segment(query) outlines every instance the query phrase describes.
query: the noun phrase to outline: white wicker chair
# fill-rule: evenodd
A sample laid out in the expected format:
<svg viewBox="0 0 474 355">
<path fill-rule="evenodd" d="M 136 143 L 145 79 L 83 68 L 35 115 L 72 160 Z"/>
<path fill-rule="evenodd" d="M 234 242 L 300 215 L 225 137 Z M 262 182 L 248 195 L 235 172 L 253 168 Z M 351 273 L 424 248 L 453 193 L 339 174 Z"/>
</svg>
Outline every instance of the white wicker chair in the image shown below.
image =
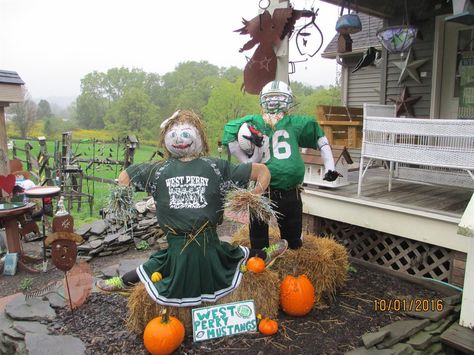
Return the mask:
<svg viewBox="0 0 474 355">
<path fill-rule="evenodd" d="M 390 192 L 395 163 L 403 163 L 429 167 L 454 169 L 465 172 L 474 180 L 474 120 L 460 120 L 401 118 L 395 117 L 395 105 L 380 105 L 364 104 L 364 119 L 359 178 L 358 195 L 361 195 L 362 182 L 367 169 L 375 158 L 390 161 L 388 189 Z M 370 159 L 364 169 L 364 158 Z"/>
</svg>

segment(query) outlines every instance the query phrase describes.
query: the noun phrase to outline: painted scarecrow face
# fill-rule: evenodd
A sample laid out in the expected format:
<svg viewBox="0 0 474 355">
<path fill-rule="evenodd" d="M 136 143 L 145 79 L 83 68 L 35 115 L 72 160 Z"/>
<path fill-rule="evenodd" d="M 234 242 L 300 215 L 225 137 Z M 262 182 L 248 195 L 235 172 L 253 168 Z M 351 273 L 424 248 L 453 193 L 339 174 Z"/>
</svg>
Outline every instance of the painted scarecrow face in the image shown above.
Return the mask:
<svg viewBox="0 0 474 355">
<path fill-rule="evenodd" d="M 171 156 L 177 158 L 198 156 L 202 150 L 202 139 L 196 127 L 188 123 L 184 122 L 185 123 L 176 123 L 169 128 L 165 135 L 165 145 Z"/>
</svg>

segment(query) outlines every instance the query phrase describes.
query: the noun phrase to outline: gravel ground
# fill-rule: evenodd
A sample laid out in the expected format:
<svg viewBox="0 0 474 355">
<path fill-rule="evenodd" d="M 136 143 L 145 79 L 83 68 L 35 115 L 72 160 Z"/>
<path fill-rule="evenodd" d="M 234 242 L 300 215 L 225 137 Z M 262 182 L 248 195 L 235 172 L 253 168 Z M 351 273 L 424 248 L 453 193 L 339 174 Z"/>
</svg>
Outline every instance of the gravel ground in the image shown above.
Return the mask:
<svg viewBox="0 0 474 355">
<path fill-rule="evenodd" d="M 374 310 L 374 299 L 400 298 L 437 299 L 444 295 L 393 276 L 361 266 L 356 266 L 345 286 L 338 292 L 335 300 L 318 304 L 316 308 L 305 317 L 297 318 L 289 317 L 282 313 L 278 316 L 279 332 L 271 337 L 265 337 L 257 333 L 249 333 L 202 342 L 193 343 L 191 334 L 187 334 L 185 340 L 176 353 L 183 354 L 203 354 L 207 353 L 220 354 L 342 354 L 349 350 L 362 345 L 360 337 L 366 332 L 375 331 L 380 327 L 408 317 L 399 312 L 378 312 Z M 129 333 L 124 324 L 127 313 L 127 299 L 120 295 L 93 293 L 88 299 L 73 315 L 69 309 L 59 309 L 57 319 L 49 325 L 54 334 L 70 334 L 78 337 L 85 343 L 88 354 L 146 354 L 141 335 Z M 40 289 L 50 281 L 62 279 L 65 274 L 55 268 L 51 268 L 45 273 L 32 274 L 21 271 L 14 276 L 0 276 L 0 296 L 6 296 L 21 291 L 21 284 L 26 279 L 31 279 L 33 289 Z M 94 259 L 89 263 L 94 274 L 98 275 L 102 269 L 119 261 L 136 257 L 147 258 L 153 251 L 140 252 L 132 249 L 124 254 Z M 24 249 L 28 252 L 39 254 L 40 242 L 24 243 Z M 237 228 L 233 225 L 223 225 L 220 235 L 232 235 Z"/>
<path fill-rule="evenodd" d="M 357 265 L 356 271 L 351 273 L 347 284 L 339 291 L 335 300 L 328 304 L 321 303 L 307 316 L 299 318 L 290 317 L 280 312 L 278 320 L 280 327 L 279 333 L 271 337 L 265 337 L 258 333 L 240 335 L 193 343 L 191 334 L 187 334 L 185 340 L 175 354 L 202 354 L 206 353 L 221 354 L 316 354 L 342 354 L 349 350 L 362 345 L 360 338 L 365 332 L 374 331 L 380 327 L 408 317 L 399 312 L 375 312 L 373 301 L 377 298 L 397 298 L 408 297 L 430 299 L 436 299 L 444 296 L 443 295 L 389 275 L 371 270 Z M 107 294 L 93 294 L 81 308 L 74 312 L 74 318 L 68 309 L 59 310 L 57 319 L 51 326 L 56 334 L 71 334 L 82 339 L 86 345 L 88 354 L 146 354 L 141 336 L 129 333 L 124 326 L 127 309 L 127 300 L 124 296 Z"/>
</svg>

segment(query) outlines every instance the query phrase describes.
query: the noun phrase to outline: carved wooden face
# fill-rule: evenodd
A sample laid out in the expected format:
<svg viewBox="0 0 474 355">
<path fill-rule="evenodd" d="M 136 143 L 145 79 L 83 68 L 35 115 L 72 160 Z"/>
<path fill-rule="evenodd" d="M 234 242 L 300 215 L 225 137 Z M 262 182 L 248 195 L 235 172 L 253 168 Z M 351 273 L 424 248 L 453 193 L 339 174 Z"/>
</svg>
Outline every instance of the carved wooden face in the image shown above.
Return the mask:
<svg viewBox="0 0 474 355">
<path fill-rule="evenodd" d="M 166 133 L 165 138 L 165 145 L 171 156 L 177 158 L 197 156 L 202 152 L 202 139 L 196 127 L 188 123 L 184 122 L 185 123 L 177 123 L 171 126 Z"/>
<path fill-rule="evenodd" d="M 70 270 L 74 265 L 76 261 L 77 255 L 77 247 L 75 242 L 71 240 L 63 239 L 58 239 L 52 243 L 51 248 L 51 256 L 53 263 L 59 270 L 66 271 Z"/>
</svg>

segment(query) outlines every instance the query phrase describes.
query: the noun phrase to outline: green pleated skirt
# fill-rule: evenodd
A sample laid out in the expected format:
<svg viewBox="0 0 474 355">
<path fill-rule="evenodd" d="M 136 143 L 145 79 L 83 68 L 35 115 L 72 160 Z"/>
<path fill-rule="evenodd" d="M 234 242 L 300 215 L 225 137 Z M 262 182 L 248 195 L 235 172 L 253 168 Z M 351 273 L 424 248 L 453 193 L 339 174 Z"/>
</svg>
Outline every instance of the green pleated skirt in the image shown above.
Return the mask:
<svg viewBox="0 0 474 355">
<path fill-rule="evenodd" d="M 240 266 L 246 262 L 249 252 L 248 248 L 241 246 L 234 246 L 226 242 L 220 241 L 215 229 L 208 228 L 192 240 L 187 236 L 177 236 L 170 233 L 167 235 L 168 249 L 157 252 L 150 256 L 149 260 L 137 268 L 137 272 L 151 298 L 161 305 L 180 307 L 186 307 L 198 305 L 204 302 L 213 302 L 231 292 L 239 286 L 242 276 Z M 151 282 L 151 275 L 155 272 L 162 273 L 162 279 L 157 282 Z"/>
</svg>

